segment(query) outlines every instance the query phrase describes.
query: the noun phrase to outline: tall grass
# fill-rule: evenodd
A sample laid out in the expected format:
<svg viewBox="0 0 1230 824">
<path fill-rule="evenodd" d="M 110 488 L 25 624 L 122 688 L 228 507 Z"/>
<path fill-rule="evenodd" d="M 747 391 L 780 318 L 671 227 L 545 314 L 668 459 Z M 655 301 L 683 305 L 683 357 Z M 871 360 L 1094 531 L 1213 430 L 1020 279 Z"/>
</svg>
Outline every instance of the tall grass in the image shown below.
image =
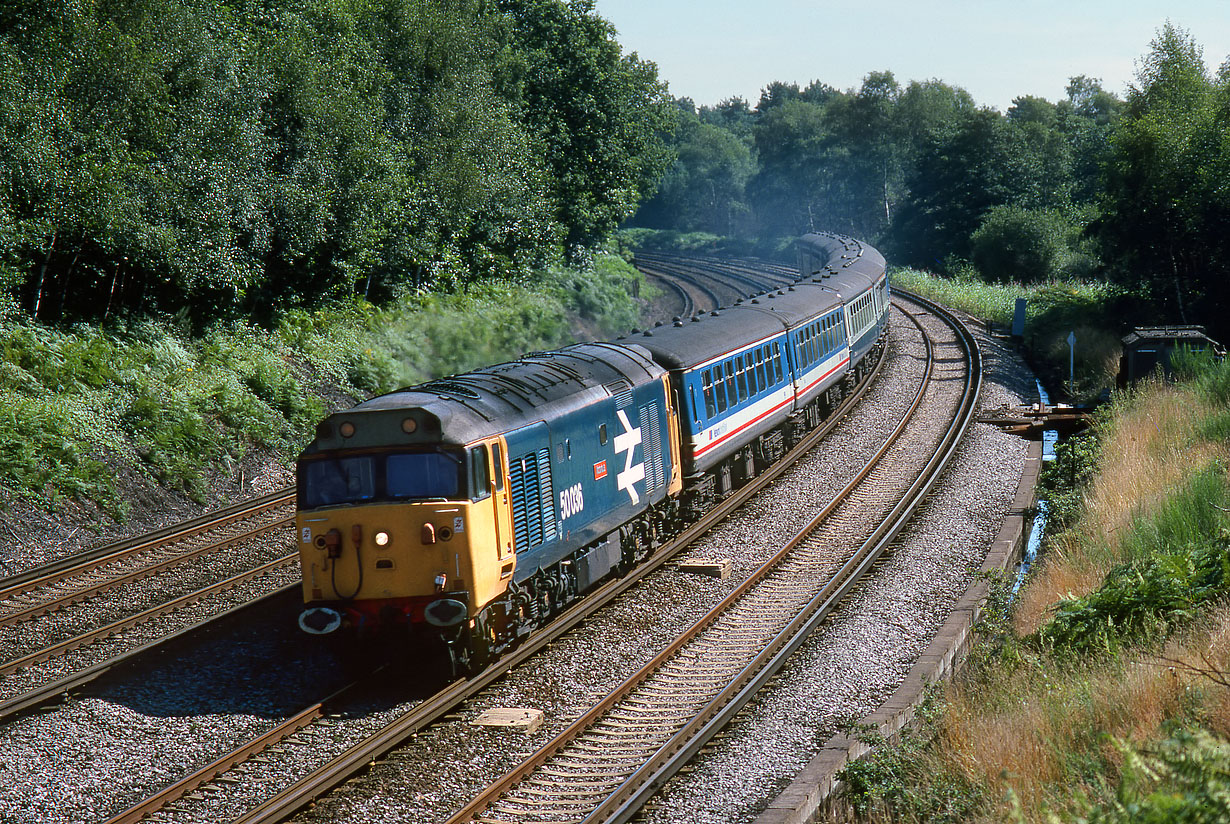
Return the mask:
<svg viewBox="0 0 1230 824">
<path fill-rule="evenodd" d="M 1026 299 L 1027 307 L 1024 341 L 1035 370 L 1051 392 L 1081 401 L 1099 397 L 1114 387 L 1121 347 L 1126 296 L 1107 283 L 1075 281 L 1025 285 L 1012 283 L 989 284 L 977 279 L 971 271 L 950 279 L 908 269 L 892 269 L 889 276 L 893 284 L 931 298 L 943 304 L 1006 328 L 1011 328 L 1017 299 Z M 1069 334 L 1075 335 L 1075 349 L 1068 347 Z"/>
</svg>

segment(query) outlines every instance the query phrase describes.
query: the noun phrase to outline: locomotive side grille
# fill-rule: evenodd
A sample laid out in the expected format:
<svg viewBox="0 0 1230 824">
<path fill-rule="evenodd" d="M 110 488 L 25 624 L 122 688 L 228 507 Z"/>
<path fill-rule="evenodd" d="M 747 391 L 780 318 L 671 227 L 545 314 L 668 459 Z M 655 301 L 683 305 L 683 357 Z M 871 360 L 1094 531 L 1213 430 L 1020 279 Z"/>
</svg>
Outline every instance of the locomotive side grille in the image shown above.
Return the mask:
<svg viewBox="0 0 1230 824">
<path fill-rule="evenodd" d="M 603 385 L 615 400 L 616 409 L 621 409 L 630 405 L 633 400 L 633 395 L 631 385 L 626 381 L 620 380 Z"/>
<path fill-rule="evenodd" d="M 541 471 L 539 479 L 540 493 L 540 527 L 542 535 L 539 543 L 554 539 L 556 535 L 556 527 L 551 467 L 548 448 L 544 448 L 538 451 L 538 461 Z"/>
<path fill-rule="evenodd" d="M 640 408 L 640 420 L 643 431 L 647 430 L 643 446 L 645 455 L 647 492 L 652 492 L 663 485 L 664 477 L 661 443 L 658 404 L 654 401 Z"/>
<path fill-rule="evenodd" d="M 553 502 L 549 450 L 545 448 L 536 452 L 532 452 L 510 463 L 509 472 L 515 546 L 516 552 L 522 552 L 555 538 L 557 530 Z"/>
<path fill-rule="evenodd" d="M 514 528 L 515 548 L 517 552 L 522 552 L 529 548 L 529 534 L 525 501 L 525 479 L 526 461 L 524 457 L 510 462 L 509 472 L 510 482 L 510 493 Z"/>
</svg>

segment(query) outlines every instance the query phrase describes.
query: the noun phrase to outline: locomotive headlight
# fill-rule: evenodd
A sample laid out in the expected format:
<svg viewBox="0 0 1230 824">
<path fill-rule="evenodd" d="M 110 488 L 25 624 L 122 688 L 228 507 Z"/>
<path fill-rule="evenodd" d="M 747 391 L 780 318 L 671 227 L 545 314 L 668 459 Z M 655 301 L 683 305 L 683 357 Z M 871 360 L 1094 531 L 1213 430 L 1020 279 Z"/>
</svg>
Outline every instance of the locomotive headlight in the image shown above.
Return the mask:
<svg viewBox="0 0 1230 824">
<path fill-rule="evenodd" d="M 418 423 L 413 417 L 408 417 L 403 420 L 401 425 L 404 433 L 408 434 L 412 434 L 417 431 Z"/>
<path fill-rule="evenodd" d="M 356 429 L 354 424 L 349 421 L 344 421 L 339 427 L 339 434 L 344 438 L 351 438 L 355 433 Z"/>
<path fill-rule="evenodd" d="M 388 546 L 391 540 L 391 537 L 389 533 L 385 531 L 379 531 L 375 534 L 374 538 L 376 545 L 380 547 L 384 547 Z"/>
</svg>

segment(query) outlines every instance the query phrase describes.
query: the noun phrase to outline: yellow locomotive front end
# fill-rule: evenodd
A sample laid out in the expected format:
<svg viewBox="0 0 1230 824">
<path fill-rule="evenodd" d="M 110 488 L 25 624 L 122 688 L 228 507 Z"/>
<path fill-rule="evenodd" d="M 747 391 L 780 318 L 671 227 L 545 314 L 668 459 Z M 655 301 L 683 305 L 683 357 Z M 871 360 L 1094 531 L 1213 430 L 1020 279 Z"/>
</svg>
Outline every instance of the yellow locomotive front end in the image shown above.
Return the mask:
<svg viewBox="0 0 1230 824">
<path fill-rule="evenodd" d="M 455 638 L 472 630 L 480 609 L 505 590 L 515 567 L 501 439 L 495 438 L 458 447 L 437 442 L 420 414 L 391 421 L 388 415 L 370 414 L 325 422 L 313 446 L 299 459 L 296 531 L 303 573 L 302 585 L 305 608 L 298 619 L 301 629 L 312 634 L 405 632 Z M 386 435 L 395 423 L 402 437 Z"/>
</svg>

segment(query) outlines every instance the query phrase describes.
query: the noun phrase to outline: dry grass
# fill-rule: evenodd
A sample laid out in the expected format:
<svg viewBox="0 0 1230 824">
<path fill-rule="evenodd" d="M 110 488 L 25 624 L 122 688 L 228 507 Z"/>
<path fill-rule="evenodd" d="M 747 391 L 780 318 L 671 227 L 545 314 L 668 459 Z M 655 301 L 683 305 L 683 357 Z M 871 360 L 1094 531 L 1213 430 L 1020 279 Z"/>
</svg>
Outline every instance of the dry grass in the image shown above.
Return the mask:
<svg viewBox="0 0 1230 824">
<path fill-rule="evenodd" d="M 960 774 L 985 790 L 985 798 L 1000 799 L 997 809 L 988 810 L 988 820 L 1010 820 L 1009 789 L 1016 796 L 1023 821 L 1050 822 L 1054 813 L 1072 812 L 1076 797 L 1096 800 L 1100 789 L 1084 782 L 1090 762 L 1100 764 L 1106 787 L 1116 784 L 1122 757 L 1117 741 L 1138 747 L 1159 737 L 1165 720 L 1185 715 L 1206 719 L 1207 727 L 1221 736 L 1230 733 L 1230 690 L 1224 685 L 1230 661 L 1230 609 L 1224 608 L 1185 638 L 1171 641 L 1161 654 L 1064 672 L 1050 664 L 1041 669 L 1018 671 L 1003 682 L 969 692 L 958 686 L 950 686 L 937 746 L 930 750 L 934 773 Z"/>
<path fill-rule="evenodd" d="M 1086 510 L 1079 529 L 1057 537 L 1030 586 L 1024 591 L 1014 614 L 1014 630 L 1022 635 L 1037 631 L 1060 599 L 1083 596 L 1098 587 L 1109 569 L 1125 561 L 1118 537 L 1127 533 L 1133 521 L 1154 511 L 1162 501 L 1190 477 L 1192 470 L 1226 454 L 1226 446 L 1198 439 L 1195 434 L 1196 421 L 1214 411 L 1191 390 L 1157 383 L 1143 387 L 1132 405 L 1103 436 L 1105 446 L 1099 472 L 1086 497 Z"/>
</svg>

